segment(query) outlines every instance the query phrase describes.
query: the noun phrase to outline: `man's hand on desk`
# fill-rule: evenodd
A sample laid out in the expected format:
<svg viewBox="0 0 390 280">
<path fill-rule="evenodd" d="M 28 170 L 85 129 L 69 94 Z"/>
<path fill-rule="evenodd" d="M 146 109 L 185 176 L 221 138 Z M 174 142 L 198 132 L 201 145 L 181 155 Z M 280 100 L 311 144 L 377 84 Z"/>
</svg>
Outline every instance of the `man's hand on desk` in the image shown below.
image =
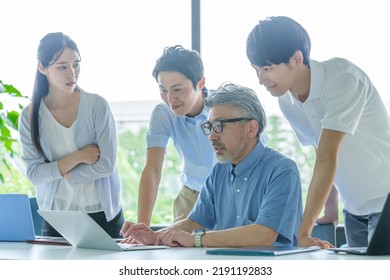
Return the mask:
<svg viewBox="0 0 390 280">
<path fill-rule="evenodd" d="M 330 243 L 328 241 L 319 239 L 314 237 L 308 236 L 298 236 L 298 246 L 307 247 L 313 246 L 317 246 L 321 247 L 321 249 L 333 248 L 334 246 Z"/>
<path fill-rule="evenodd" d="M 164 231 L 158 234 L 157 238 L 157 242 L 168 246 L 175 247 L 194 247 L 194 238 L 192 234 L 188 232 L 182 230 L 178 228 L 171 227 Z"/>
</svg>

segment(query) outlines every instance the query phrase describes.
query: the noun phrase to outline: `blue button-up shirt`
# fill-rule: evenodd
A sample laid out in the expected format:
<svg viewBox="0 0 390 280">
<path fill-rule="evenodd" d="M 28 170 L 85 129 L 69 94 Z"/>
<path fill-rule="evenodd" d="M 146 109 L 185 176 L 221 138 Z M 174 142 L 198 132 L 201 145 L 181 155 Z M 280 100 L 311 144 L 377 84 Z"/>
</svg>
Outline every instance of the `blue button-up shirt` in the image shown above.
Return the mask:
<svg viewBox="0 0 390 280">
<path fill-rule="evenodd" d="M 221 230 L 253 224 L 259 224 L 270 228 L 279 233 L 275 245 L 282 244 L 289 244 L 296 245 L 297 235 L 302 217 L 302 198 L 299 172 L 294 161 L 265 146 L 260 140 L 253 150 L 235 167 L 230 163 L 226 164 L 218 163 L 207 180 L 193 209 L 189 216 L 190 219 L 206 228 L 217 230 Z"/>
</svg>

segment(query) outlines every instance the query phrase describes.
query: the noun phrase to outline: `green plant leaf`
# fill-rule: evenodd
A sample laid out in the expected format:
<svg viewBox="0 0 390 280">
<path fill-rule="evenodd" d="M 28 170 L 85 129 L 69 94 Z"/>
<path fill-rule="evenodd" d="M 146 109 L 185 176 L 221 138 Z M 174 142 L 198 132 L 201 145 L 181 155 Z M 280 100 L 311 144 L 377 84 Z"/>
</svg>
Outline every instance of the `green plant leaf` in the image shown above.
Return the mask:
<svg viewBox="0 0 390 280">
<path fill-rule="evenodd" d="M 7 123 L 10 127 L 16 130 L 18 130 L 18 125 L 19 113 L 15 111 L 12 111 L 8 112 L 6 117 Z"/>
<path fill-rule="evenodd" d="M 11 136 L 11 132 L 10 131 L 7 127 L 3 125 L 0 130 L 1 134 L 1 136 L 3 136 L 5 138 L 9 138 Z"/>
<path fill-rule="evenodd" d="M 3 84 L 3 86 L 5 90 L 5 92 L 13 96 L 19 97 L 23 97 L 19 90 L 14 87 L 13 85 Z"/>
<path fill-rule="evenodd" d="M 14 151 L 12 147 L 13 142 L 15 142 L 15 141 L 11 139 L 8 139 L 3 141 L 4 145 L 8 152 L 9 152 L 10 156 L 13 156 L 14 155 Z"/>
<path fill-rule="evenodd" d="M 8 163 L 4 157 L 2 160 L 2 161 L 4 165 L 4 167 L 5 165 L 8 171 L 11 169 Z"/>
<path fill-rule="evenodd" d="M 16 170 L 10 162 L 10 159 L 16 155 L 17 155 L 18 147 L 19 142 L 11 136 L 11 130 L 18 130 L 18 121 L 20 112 L 17 112 L 19 109 L 20 111 L 25 107 L 19 103 L 19 98 L 27 98 L 27 96 L 23 96 L 13 85 L 4 84 L 2 80 L 0 80 L 0 94 L 4 94 L 3 97 L 7 97 L 7 101 L 11 97 L 12 101 L 16 101 L 19 108 L 15 111 L 10 111 L 6 110 L 7 106 L 0 102 L 0 182 L 3 183 L 6 179 L 7 185 L 4 189 L 1 183 L 0 193 L 5 193 L 9 192 L 8 184 L 10 179 L 15 182 L 10 186 L 15 185 L 18 191 L 20 189 L 20 185 L 17 181 L 21 178 L 27 181 L 21 173 L 19 175 L 11 170 Z M 16 148 L 13 146 L 16 145 Z"/>
</svg>

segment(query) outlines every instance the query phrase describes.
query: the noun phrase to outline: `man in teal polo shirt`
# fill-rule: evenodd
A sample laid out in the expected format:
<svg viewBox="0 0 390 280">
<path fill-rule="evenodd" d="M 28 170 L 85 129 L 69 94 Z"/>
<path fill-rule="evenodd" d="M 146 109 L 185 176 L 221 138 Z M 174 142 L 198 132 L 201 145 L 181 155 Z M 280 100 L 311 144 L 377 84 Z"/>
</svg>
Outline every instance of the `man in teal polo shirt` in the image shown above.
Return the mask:
<svg viewBox="0 0 390 280">
<path fill-rule="evenodd" d="M 191 210 L 206 179 L 209 175 L 216 161 L 212 148 L 207 138 L 202 132 L 200 124 L 207 120 L 208 112 L 204 107 L 203 100 L 207 92 L 205 85 L 204 69 L 200 55 L 195 51 L 185 49 L 181 46 L 165 47 L 163 54 L 157 61 L 152 73 L 158 84 L 162 102 L 155 107 L 152 113 L 146 137 L 147 149 L 146 164 L 142 172 L 139 186 L 138 213 L 138 221 L 150 226 L 153 207 L 155 203 L 158 191 L 166 147 L 169 140 L 171 140 L 182 162 L 180 180 L 182 187 L 174 203 L 174 222 L 186 218 Z"/>
</svg>

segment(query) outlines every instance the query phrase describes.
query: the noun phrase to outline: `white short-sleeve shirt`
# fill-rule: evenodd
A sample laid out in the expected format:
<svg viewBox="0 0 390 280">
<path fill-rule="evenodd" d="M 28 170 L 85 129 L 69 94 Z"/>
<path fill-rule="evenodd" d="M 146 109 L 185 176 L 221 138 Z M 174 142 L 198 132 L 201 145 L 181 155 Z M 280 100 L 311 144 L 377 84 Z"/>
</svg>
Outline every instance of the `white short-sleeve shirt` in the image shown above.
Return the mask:
<svg viewBox="0 0 390 280">
<path fill-rule="evenodd" d="M 376 89 L 366 74 L 360 69 L 349 61 L 339 58 L 335 58 L 324 62 L 310 60 L 311 78 L 310 93 L 308 99 L 303 103 L 290 93 L 285 94 L 278 99 L 281 110 L 292 126 L 300 141 L 305 145 L 312 145 L 317 149 L 322 129 L 330 129 L 346 133 L 338 154 L 338 163 L 335 184 L 339 191 L 346 210 L 355 215 L 363 215 L 381 211 L 387 195 L 390 191 L 390 125 L 388 113 Z"/>
</svg>

